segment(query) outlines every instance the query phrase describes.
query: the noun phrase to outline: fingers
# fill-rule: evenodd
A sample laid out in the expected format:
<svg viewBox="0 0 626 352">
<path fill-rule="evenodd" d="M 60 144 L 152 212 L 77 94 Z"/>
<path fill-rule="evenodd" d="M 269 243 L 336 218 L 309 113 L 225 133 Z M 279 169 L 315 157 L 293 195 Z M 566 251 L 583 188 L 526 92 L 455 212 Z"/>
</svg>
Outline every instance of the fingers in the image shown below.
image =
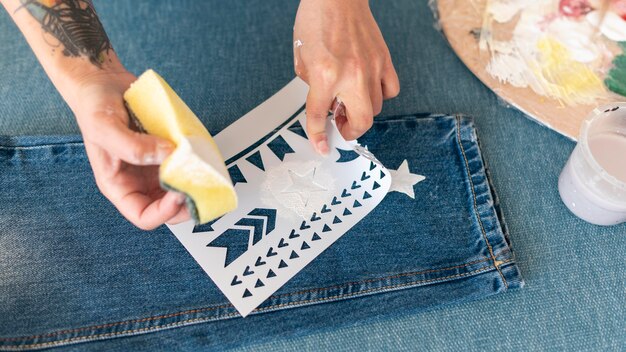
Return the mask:
<svg viewBox="0 0 626 352">
<path fill-rule="evenodd" d="M 173 192 L 167 192 L 160 189 L 157 166 L 134 166 L 126 164 L 119 160 L 113 161 L 106 151 L 91 143 L 85 143 L 86 148 L 98 187 L 101 191 L 121 213 L 125 217 L 136 226 L 145 230 L 152 229 L 166 222 L 173 224 L 188 220 L 190 217 L 184 203 L 185 199 L 184 195 Z"/>
<path fill-rule="evenodd" d="M 329 148 L 325 129 L 328 112 L 332 105 L 335 95 L 343 100 L 346 111 L 342 113 L 335 112 L 335 122 L 339 131 L 345 139 L 350 140 L 356 139 L 365 133 L 373 124 L 373 116 L 377 115 L 382 112 L 383 100 L 392 98 L 399 94 L 399 83 L 397 75 L 389 56 L 379 61 L 374 68 L 362 70 L 359 65 L 345 65 L 349 68 L 347 71 L 339 66 L 335 67 L 331 64 L 320 64 L 314 65 L 310 76 L 307 68 L 300 59 L 300 47 L 294 50 L 294 66 L 298 75 L 310 85 L 310 89 L 307 99 L 307 133 L 316 151 L 321 154 L 328 154 Z"/>
<path fill-rule="evenodd" d="M 144 193 L 138 192 L 130 193 L 120 199 L 119 202 L 114 202 L 119 211 L 130 221 L 136 226 L 144 230 L 150 230 L 170 221 L 178 222 L 183 221 L 184 215 L 179 214 L 186 208 L 184 207 L 185 195 L 170 191 L 162 197 L 155 200 Z"/>
<path fill-rule="evenodd" d="M 95 144 L 106 151 L 112 156 L 134 165 L 159 165 L 173 151 L 174 147 L 173 143 L 161 138 L 145 134 L 131 130 L 128 124 L 129 119 L 128 114 L 122 102 L 112 101 L 104 108 L 88 116 L 84 116 L 78 120 L 85 139 Z"/>
<path fill-rule="evenodd" d="M 126 164 L 119 159 L 115 160 L 104 150 L 95 144 L 86 141 L 85 145 L 98 187 L 104 196 L 117 208 L 120 213 L 136 226 L 145 230 L 150 230 L 166 222 L 171 223 L 177 223 L 189 219 L 189 215 L 184 204 L 185 199 L 184 195 L 173 192 L 167 192 L 160 189 L 157 166 L 135 166 Z"/>
<path fill-rule="evenodd" d="M 97 129 L 97 133 L 91 135 L 93 142 L 114 156 L 130 164 L 137 165 L 160 165 L 168 155 L 173 151 L 174 147 L 173 143 L 161 138 L 145 134 L 131 130 L 128 126 L 119 119 L 114 118 L 108 119 L 95 119 L 99 121 L 92 126 Z"/>
<path fill-rule="evenodd" d="M 295 74 L 306 82 L 308 83 L 308 75 L 306 72 L 305 67 L 302 61 L 301 52 L 303 44 L 300 40 L 294 38 L 293 48 L 294 68 Z"/>
<path fill-rule="evenodd" d="M 336 117 L 337 126 L 343 137 L 348 140 L 355 139 L 364 134 L 373 125 L 373 116 L 380 114 L 382 110 L 383 100 L 393 98 L 399 94 L 400 88 L 398 77 L 394 67 L 389 58 L 388 63 L 384 68 L 382 74 L 382 78 L 371 80 L 368 86 L 359 85 L 356 89 L 349 89 L 350 94 L 342 96 L 346 109 L 346 117 Z"/>
<path fill-rule="evenodd" d="M 188 207 L 182 207 L 180 211 L 173 217 L 167 221 L 165 222 L 170 225 L 174 225 L 191 219 L 191 216 L 187 208 Z"/>
<path fill-rule="evenodd" d="M 379 81 L 375 81 L 370 84 L 369 88 L 370 92 L 370 97 L 372 108 L 373 115 L 375 116 L 381 113 L 383 104 L 383 97 L 382 86 Z"/>
<path fill-rule="evenodd" d="M 334 99 L 334 95 L 332 90 L 326 88 L 322 85 L 316 85 L 312 84 L 307 97 L 306 106 L 306 127 L 308 137 L 314 148 L 319 154 L 326 155 L 329 153 L 329 148 L 326 131 L 325 129 L 328 112 Z"/>
<path fill-rule="evenodd" d="M 382 85 L 382 92 L 384 100 L 390 99 L 395 97 L 399 94 L 400 90 L 400 86 L 398 76 L 392 63 L 390 57 L 384 67 L 381 81 Z"/>
<path fill-rule="evenodd" d="M 358 77 L 352 79 L 348 82 L 338 82 L 334 84 L 312 84 L 307 99 L 307 129 L 310 139 L 318 153 L 325 154 L 329 148 L 326 137 L 325 127 L 327 113 L 334 99 L 333 93 L 334 89 L 325 87 L 347 87 L 340 89 L 342 99 L 346 111 L 342 114 L 335 114 L 335 120 L 337 127 L 344 138 L 348 140 L 356 139 L 365 133 L 373 124 L 373 116 L 378 115 L 382 110 L 383 100 L 392 98 L 399 94 L 399 83 L 397 75 L 389 58 L 389 63 L 382 72 L 382 78 L 373 78 L 366 84 Z"/>
<path fill-rule="evenodd" d="M 351 90 L 351 93 L 341 97 L 346 107 L 346 113 L 347 121 L 339 126 L 338 127 L 341 134 L 346 140 L 353 140 L 364 134 L 373 124 L 373 111 L 372 102 L 368 85 L 362 84 Z"/>
</svg>

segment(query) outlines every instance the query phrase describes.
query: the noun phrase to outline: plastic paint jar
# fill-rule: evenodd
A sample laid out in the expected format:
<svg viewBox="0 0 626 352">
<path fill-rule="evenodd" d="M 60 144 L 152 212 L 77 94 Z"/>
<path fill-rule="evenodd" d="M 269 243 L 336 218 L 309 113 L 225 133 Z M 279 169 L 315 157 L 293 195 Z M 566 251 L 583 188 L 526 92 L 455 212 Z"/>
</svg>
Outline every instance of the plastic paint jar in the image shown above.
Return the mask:
<svg viewBox="0 0 626 352">
<path fill-rule="evenodd" d="M 560 175 L 558 184 L 561 198 L 570 211 L 583 220 L 598 225 L 615 225 L 626 221 L 626 103 L 615 103 L 596 108 L 582 124 L 578 143 Z"/>
</svg>

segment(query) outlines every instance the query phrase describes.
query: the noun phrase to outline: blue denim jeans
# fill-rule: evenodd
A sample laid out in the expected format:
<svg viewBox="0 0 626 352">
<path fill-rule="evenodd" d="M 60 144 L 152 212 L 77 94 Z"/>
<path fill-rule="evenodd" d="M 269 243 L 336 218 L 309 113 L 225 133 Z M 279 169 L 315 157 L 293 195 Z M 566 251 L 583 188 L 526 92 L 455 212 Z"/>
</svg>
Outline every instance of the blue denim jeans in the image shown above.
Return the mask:
<svg viewBox="0 0 626 352">
<path fill-rule="evenodd" d="M 481 351 L 495 348 L 511 350 L 623 350 L 624 334 L 626 263 L 626 225 L 607 228 L 590 225 L 570 214 L 560 201 L 556 185 L 560 172 L 575 144 L 526 118 L 523 113 L 503 103 L 464 66 L 434 26 L 427 0 L 381 0 L 369 2 L 389 47 L 402 86 L 400 96 L 384 103 L 382 117 L 406 116 L 417 111 L 461 112 L 472 116 L 481 139 L 481 152 L 490 169 L 516 252 L 516 261 L 525 278 L 526 289 L 425 312 L 419 308 L 445 300 L 434 284 L 384 294 L 384 305 L 376 295 L 252 316 L 239 323 L 235 319 L 164 330 L 154 333 L 74 345 L 75 350 L 100 349 L 110 351 L 191 349 L 198 346 L 242 346 L 243 351 L 362 350 L 396 350 Z M 93 0 L 117 52 L 128 69 L 137 74 L 151 67 L 161 73 L 200 117 L 212 133 L 216 133 L 272 95 L 293 78 L 292 55 L 292 25 L 298 2 L 291 0 L 204 1 L 190 0 Z M 173 294 L 183 307 L 192 305 L 180 297 L 193 294 L 199 301 L 201 294 L 185 290 L 198 282 L 181 283 L 177 291 L 148 292 L 145 299 L 116 293 L 127 281 L 124 276 L 156 273 L 151 265 L 187 265 L 200 280 L 207 278 L 182 249 L 169 263 L 161 257 L 140 262 L 132 260 L 136 247 L 125 246 L 127 252 L 117 253 L 105 245 L 113 241 L 108 234 L 91 237 L 99 252 L 88 251 L 94 262 L 79 269 L 68 264 L 79 252 L 60 260 L 56 276 L 77 277 L 82 270 L 92 275 L 74 285 L 99 287 L 99 300 L 52 313 L 47 311 L 62 299 L 54 285 L 30 287 L 22 292 L 42 296 L 25 316 L 32 317 L 37 305 L 51 325 L 57 320 L 74 320 L 75 326 L 89 326 L 90 321 L 122 322 L 98 315 L 99 306 L 122 317 L 128 300 L 160 315 L 168 309 L 155 296 Z M 25 135 L 78 134 L 78 128 L 70 111 L 58 95 L 5 11 L 0 10 L 0 135 Z M 41 257 L 54 254 L 69 244 L 66 239 L 50 246 L 54 239 L 32 231 L 16 242 L 2 243 L 0 256 L 2 263 L 9 252 L 15 257 L 44 237 L 38 256 L 22 261 L 21 271 L 43 285 L 51 279 L 29 267 Z M 66 213 L 57 221 L 47 209 L 22 209 L 18 200 L 11 213 L 17 220 L 0 228 L 2 234 L 16 231 L 29 217 L 40 216 L 39 230 L 58 234 L 74 225 L 62 225 L 72 214 Z M 89 196 L 102 202 L 101 196 L 93 189 L 84 194 L 74 187 L 58 188 L 65 198 L 44 200 L 50 205 Z M 178 244 L 165 231 L 149 238 L 153 241 L 165 241 L 179 251 Z M 113 208 L 106 208 L 98 221 L 121 221 Z M 6 327 L 1 336 L 25 336 L 24 329 Z M 26 305 L 26 297 L 4 296 L 2 305 L 9 301 Z M 15 279 L 6 272 L 0 281 L 0 288 L 12 285 Z M 77 169 L 80 184 L 91 178 L 87 169 Z M 95 311 L 79 318 L 68 316 L 79 309 Z M 107 258 L 116 264 L 106 270 L 96 265 Z M 174 249 L 141 243 L 156 252 Z M 89 207 L 74 207 L 75 212 L 97 211 Z M 125 226 L 128 236 L 144 234 Z M 129 311 L 130 320 L 148 317 Z M 463 288 L 452 288 L 443 295 L 456 294 Z M 492 292 L 486 279 L 482 294 Z M 120 246 L 131 239 L 119 236 Z M 45 333 L 59 330 L 41 326 Z M 5 214 L 6 205 L 1 203 L 0 214 Z M 174 280 L 165 274 L 159 280 Z M 313 311 L 324 307 L 326 314 Z M 93 219 L 83 220 L 87 228 Z M 17 197 L 36 197 L 33 193 Z M 463 278 L 451 283 L 463 284 Z M 79 141 L 73 136 L 65 141 Z"/>
<path fill-rule="evenodd" d="M 188 348 L 224 347 L 275 338 L 278 334 L 303 332 L 322 327 L 337 326 L 385 314 L 421 310 L 448 303 L 472 300 L 519 287 L 522 283 L 481 155 L 472 120 L 459 116 L 403 116 L 379 119 L 361 141 L 388 167 L 395 169 L 406 159 L 415 172 L 425 175 L 426 179 L 415 186 L 415 200 L 397 192 L 389 193 L 378 207 L 245 319 L 241 317 L 165 226 L 151 232 L 142 232 L 126 222 L 97 190 L 79 137 L 23 137 L 2 139 L 0 149 L 0 204 L 5 204 L 0 215 L 0 317 L 0 349 L 20 349 L 59 346 L 112 338 L 112 345 L 125 343 L 113 339 L 130 335 L 146 334 L 188 325 L 204 323 L 208 329 L 204 338 L 186 339 Z M 84 349 L 90 345 L 81 344 L 75 348 Z"/>
</svg>

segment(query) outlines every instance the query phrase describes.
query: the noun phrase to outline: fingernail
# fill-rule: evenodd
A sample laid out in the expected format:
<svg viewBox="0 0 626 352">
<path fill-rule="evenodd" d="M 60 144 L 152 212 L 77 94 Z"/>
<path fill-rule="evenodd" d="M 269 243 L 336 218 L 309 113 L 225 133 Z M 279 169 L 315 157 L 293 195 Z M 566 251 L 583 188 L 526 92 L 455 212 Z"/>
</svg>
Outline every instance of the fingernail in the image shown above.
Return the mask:
<svg viewBox="0 0 626 352">
<path fill-rule="evenodd" d="M 157 159 L 154 154 L 150 153 L 147 153 L 143 155 L 143 157 L 142 162 L 141 160 L 142 165 L 153 165 L 158 164 Z"/>
<path fill-rule="evenodd" d="M 324 155 L 328 155 L 329 151 L 329 147 L 326 138 L 324 138 L 316 143 L 316 151 L 320 154 L 326 156 Z"/>
<path fill-rule="evenodd" d="M 174 193 L 176 194 L 175 203 L 179 205 L 184 204 L 186 200 L 186 195 L 182 193 Z"/>
</svg>

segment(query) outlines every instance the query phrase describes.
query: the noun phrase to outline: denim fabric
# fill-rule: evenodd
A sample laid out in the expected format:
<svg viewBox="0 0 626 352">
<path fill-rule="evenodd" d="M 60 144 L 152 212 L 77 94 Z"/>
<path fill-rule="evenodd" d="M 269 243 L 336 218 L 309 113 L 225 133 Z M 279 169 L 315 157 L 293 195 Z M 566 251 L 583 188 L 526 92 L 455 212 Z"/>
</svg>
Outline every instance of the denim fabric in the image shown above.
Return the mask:
<svg viewBox="0 0 626 352">
<path fill-rule="evenodd" d="M 293 330 L 276 331 L 271 342 L 258 344 L 256 337 L 264 333 L 242 336 L 245 351 L 314 350 L 440 350 L 453 351 L 498 349 L 521 350 L 623 350 L 626 312 L 624 284 L 626 277 L 626 229 L 626 225 L 607 228 L 589 225 L 571 215 L 561 203 L 556 188 L 559 173 L 574 145 L 571 141 L 528 120 L 524 114 L 503 104 L 465 68 L 433 25 L 432 15 L 425 0 L 386 0 L 371 2 L 374 14 L 387 41 L 402 85 L 401 96 L 385 104 L 381 117 L 405 115 L 418 111 L 462 112 L 473 116 L 481 138 L 481 150 L 491 171 L 516 252 L 516 260 L 526 280 L 526 289 L 473 302 L 415 314 L 410 310 L 397 318 L 385 313 L 389 310 L 400 312 L 411 303 L 433 301 L 439 297 L 424 297 L 431 286 L 386 293 L 387 302 L 379 307 L 369 304 L 377 295 L 331 303 L 337 314 L 334 320 L 350 315 L 353 321 L 341 320 L 345 328 L 328 322 L 310 323 L 299 338 Z M 96 0 L 96 6 L 119 54 L 130 69 L 138 74 L 150 66 L 163 72 L 194 110 L 199 112 L 214 134 L 268 97 L 292 78 L 291 33 L 297 1 L 248 1 L 244 2 L 159 0 L 150 1 Z M 28 47 L 6 14 L 0 10 L 0 134 L 69 134 L 78 132 L 71 114 L 47 80 Z M 91 343 L 91 347 L 119 351 L 148 346 L 155 350 L 191 347 L 199 341 L 230 333 L 227 326 L 217 331 L 208 324 L 197 324 L 179 329 L 164 330 L 158 333 Z M 297 308 L 301 315 L 291 316 L 292 309 L 271 314 L 281 315 L 269 323 L 288 318 L 293 325 L 317 306 Z M 380 316 L 366 321 L 358 319 L 358 314 L 373 316 Z M 68 197 L 80 196 L 78 192 L 67 189 Z M 123 277 L 124 271 L 118 267 L 118 275 Z"/>
<path fill-rule="evenodd" d="M 406 117 L 380 119 L 362 141 L 382 162 L 395 169 L 406 159 L 413 170 L 427 176 L 416 188 L 416 200 L 397 192 L 390 193 L 375 210 L 259 307 L 249 318 L 243 320 L 165 226 L 146 234 L 129 225 L 97 191 L 80 140 L 70 137 L 38 137 L 6 138 L 0 147 L 0 178 L 4 191 L 0 196 L 0 204 L 9 204 L 0 215 L 0 248 L 4 249 L 0 267 L 0 349 L 39 348 L 148 333 L 198 323 L 208 323 L 208 338 L 187 341 L 190 348 L 224 347 L 271 339 L 286 332 L 299 333 L 404 311 L 417 311 L 447 303 L 465 301 L 520 287 L 521 279 L 497 212 L 471 121 L 460 117 Z M 339 321 L 334 319 L 343 302 L 356 299 L 357 312 L 351 302 Z M 76 346 L 83 351 L 88 345 Z"/>
</svg>

